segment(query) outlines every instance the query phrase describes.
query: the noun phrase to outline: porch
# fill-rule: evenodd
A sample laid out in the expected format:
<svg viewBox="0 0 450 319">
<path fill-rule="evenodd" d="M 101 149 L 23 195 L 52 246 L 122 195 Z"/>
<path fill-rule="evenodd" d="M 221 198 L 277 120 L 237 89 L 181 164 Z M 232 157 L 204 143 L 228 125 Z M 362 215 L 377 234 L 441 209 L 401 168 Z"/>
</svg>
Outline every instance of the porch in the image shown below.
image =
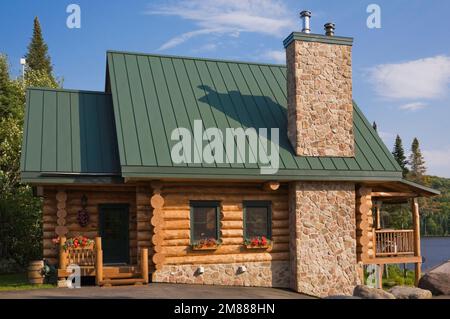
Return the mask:
<svg viewBox="0 0 450 319">
<path fill-rule="evenodd" d="M 400 182 L 379 182 L 367 183 L 359 189 L 359 198 L 357 202 L 357 242 L 359 262 L 365 265 L 378 265 L 379 269 L 378 274 L 380 283 L 383 272 L 383 265 L 390 264 L 415 264 L 415 282 L 417 286 L 420 279 L 422 262 L 420 232 L 420 211 L 418 199 L 422 197 L 436 196 L 436 191 L 420 185 L 407 181 Z M 398 205 L 400 204 L 409 206 L 410 218 L 404 229 L 396 229 L 388 225 L 383 225 L 382 220 L 382 209 L 389 205 Z"/>
<path fill-rule="evenodd" d="M 66 247 L 67 237 L 61 237 L 59 244 L 59 264 L 57 274 L 58 278 L 66 278 L 73 274 L 75 270 L 69 265 L 77 265 L 80 270 L 80 276 L 88 276 L 95 277 L 96 285 L 101 286 L 136 285 L 149 284 L 148 252 L 148 248 L 141 248 L 140 253 L 140 261 L 138 265 L 114 264 L 103 264 L 103 258 L 102 241 L 101 237 L 96 237 L 94 242 L 84 247 Z"/>
</svg>

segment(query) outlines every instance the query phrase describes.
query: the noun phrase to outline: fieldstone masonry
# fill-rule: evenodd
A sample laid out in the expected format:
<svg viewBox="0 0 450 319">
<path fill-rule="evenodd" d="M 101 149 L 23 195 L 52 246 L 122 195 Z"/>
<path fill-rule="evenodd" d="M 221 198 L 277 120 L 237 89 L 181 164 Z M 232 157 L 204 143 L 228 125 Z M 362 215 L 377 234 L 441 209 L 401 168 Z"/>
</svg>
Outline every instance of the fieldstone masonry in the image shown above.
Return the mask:
<svg viewBox="0 0 450 319">
<path fill-rule="evenodd" d="M 297 40 L 293 40 L 286 48 L 287 67 L 288 117 L 288 136 L 298 156 L 315 156 L 354 157 L 353 106 L 352 97 L 352 68 L 351 45 L 341 45 Z"/>
<path fill-rule="evenodd" d="M 359 283 L 357 264 L 355 233 L 355 187 L 354 183 L 332 182 L 293 182 L 290 189 L 290 227 L 291 288 L 302 293 L 322 297 L 333 295 L 351 295 L 355 286 Z"/>
<path fill-rule="evenodd" d="M 227 264 L 184 265 L 164 265 L 161 269 L 156 271 L 152 282 L 182 283 L 187 284 L 229 285 L 228 286 L 265 287 L 270 287 L 289 288 L 289 283 L 290 273 L 288 261 L 274 261 L 272 262 L 257 262 L 238 264 L 231 263 Z M 241 265 L 246 265 L 246 271 L 240 273 L 238 270 Z M 196 273 L 201 265 L 205 269 L 203 274 Z"/>
</svg>

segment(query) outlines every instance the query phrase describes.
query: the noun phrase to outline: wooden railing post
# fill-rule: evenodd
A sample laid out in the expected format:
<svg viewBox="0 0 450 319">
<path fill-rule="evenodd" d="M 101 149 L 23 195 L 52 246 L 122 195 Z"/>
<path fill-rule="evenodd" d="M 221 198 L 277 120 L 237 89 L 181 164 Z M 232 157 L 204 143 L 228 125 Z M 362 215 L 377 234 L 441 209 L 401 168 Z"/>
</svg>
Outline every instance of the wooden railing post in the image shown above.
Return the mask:
<svg viewBox="0 0 450 319">
<path fill-rule="evenodd" d="M 64 248 L 64 245 L 66 241 L 67 240 L 65 236 L 61 236 L 63 237 L 60 237 L 59 248 L 59 269 L 66 270 L 68 265 L 67 264 L 67 252 Z"/>
<path fill-rule="evenodd" d="M 413 220 L 414 238 L 414 253 L 416 257 L 421 257 L 420 234 L 420 222 L 419 207 L 417 198 L 412 199 L 411 207 Z M 415 264 L 415 283 L 417 287 L 421 276 L 421 268 L 422 262 L 419 262 Z"/>
<path fill-rule="evenodd" d="M 141 251 L 141 271 L 142 277 L 145 281 L 145 284 L 148 284 L 149 282 L 148 260 L 148 248 L 142 248 Z"/>
<path fill-rule="evenodd" d="M 103 257 L 101 241 L 101 237 L 96 237 L 95 240 L 95 245 L 96 259 L 95 266 L 96 284 L 99 285 L 103 280 Z"/>
</svg>

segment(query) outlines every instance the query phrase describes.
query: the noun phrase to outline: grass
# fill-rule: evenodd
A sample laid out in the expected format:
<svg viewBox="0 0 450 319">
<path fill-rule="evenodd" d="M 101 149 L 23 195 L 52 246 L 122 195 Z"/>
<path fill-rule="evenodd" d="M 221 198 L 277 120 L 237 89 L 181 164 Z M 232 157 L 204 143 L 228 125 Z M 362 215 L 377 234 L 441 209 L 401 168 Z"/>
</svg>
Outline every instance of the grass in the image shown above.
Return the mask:
<svg viewBox="0 0 450 319">
<path fill-rule="evenodd" d="M 0 274 L 0 291 L 17 290 L 41 289 L 44 288 L 53 288 L 56 286 L 49 284 L 33 285 L 28 282 L 27 275 L 26 273 L 17 273 L 15 274 Z"/>
<path fill-rule="evenodd" d="M 410 270 L 406 270 L 406 274 L 403 270 L 399 265 L 388 265 L 388 272 L 387 279 L 385 276 L 383 279 L 383 288 L 385 289 L 389 289 L 393 287 L 398 285 L 405 286 L 414 286 L 415 278 L 415 276 L 414 271 Z"/>
<path fill-rule="evenodd" d="M 387 266 L 388 273 L 384 272 L 382 281 L 383 289 L 388 290 L 393 287 L 398 285 L 403 286 L 414 286 L 415 278 L 414 271 L 410 270 L 406 270 L 406 272 L 404 272 L 403 268 L 398 265 L 394 264 Z M 364 273 L 365 277 L 365 283 L 368 279 L 368 274 L 366 269 Z"/>
</svg>

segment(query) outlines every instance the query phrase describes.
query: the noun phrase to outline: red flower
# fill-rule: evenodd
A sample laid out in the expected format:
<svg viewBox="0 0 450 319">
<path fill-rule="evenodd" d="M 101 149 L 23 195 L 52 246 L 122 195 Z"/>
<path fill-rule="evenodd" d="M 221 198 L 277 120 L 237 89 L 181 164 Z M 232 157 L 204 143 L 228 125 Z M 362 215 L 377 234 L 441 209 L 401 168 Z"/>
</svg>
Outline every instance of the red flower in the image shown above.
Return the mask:
<svg viewBox="0 0 450 319">
<path fill-rule="evenodd" d="M 261 242 L 259 243 L 263 246 L 266 246 L 268 242 L 267 243 L 267 238 L 264 236 L 261 237 Z"/>
</svg>

